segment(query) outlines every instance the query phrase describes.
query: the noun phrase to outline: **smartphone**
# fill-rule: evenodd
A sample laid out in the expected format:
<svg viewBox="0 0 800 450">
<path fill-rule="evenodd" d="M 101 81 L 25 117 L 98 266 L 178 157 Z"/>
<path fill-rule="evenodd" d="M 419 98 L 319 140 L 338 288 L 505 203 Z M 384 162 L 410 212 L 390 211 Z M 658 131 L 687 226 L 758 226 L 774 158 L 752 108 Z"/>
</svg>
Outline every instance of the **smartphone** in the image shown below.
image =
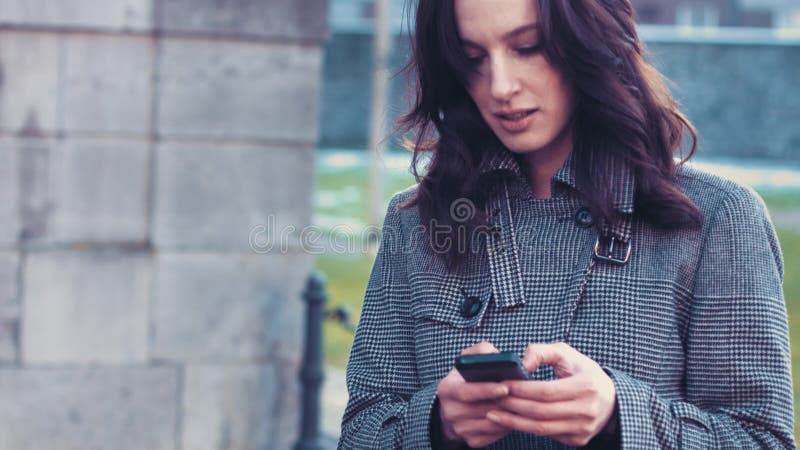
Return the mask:
<svg viewBox="0 0 800 450">
<path fill-rule="evenodd" d="M 471 382 L 498 382 L 506 380 L 528 380 L 530 376 L 516 353 L 510 352 L 500 352 L 502 353 L 467 355 L 463 355 L 456 358 L 455 367 L 466 381 Z"/>
</svg>

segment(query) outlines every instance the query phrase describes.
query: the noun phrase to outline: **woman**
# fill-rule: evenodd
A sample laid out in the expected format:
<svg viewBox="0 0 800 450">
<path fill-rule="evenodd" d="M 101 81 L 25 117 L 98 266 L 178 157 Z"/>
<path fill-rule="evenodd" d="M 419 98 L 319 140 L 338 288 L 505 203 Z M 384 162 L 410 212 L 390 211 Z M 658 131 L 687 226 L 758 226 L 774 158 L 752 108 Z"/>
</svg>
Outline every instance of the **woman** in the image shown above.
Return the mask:
<svg viewBox="0 0 800 450">
<path fill-rule="evenodd" d="M 577 447 L 641 449 L 794 448 L 787 319 L 781 291 L 782 261 L 774 231 L 761 201 L 752 191 L 674 161 L 686 131 L 695 136 L 653 68 L 644 61 L 629 0 L 445 0 L 418 2 L 412 68 L 417 74 L 416 104 L 405 120 L 406 129 L 418 131 L 414 157 L 430 153 L 430 162 L 418 185 L 393 197 L 385 220 L 382 241 L 369 281 L 347 374 L 350 401 L 344 415 L 340 449 L 441 448 L 551 449 Z M 467 383 L 452 366 L 459 353 L 524 352 L 524 366 L 533 373 L 533 380 Z"/>
</svg>

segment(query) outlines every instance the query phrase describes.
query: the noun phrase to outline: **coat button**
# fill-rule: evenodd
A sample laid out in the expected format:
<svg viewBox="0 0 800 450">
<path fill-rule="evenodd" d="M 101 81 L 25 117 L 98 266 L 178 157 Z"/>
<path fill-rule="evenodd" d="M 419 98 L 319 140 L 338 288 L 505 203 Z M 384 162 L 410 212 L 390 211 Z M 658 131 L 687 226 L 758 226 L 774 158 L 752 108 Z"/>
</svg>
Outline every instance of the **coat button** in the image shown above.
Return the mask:
<svg viewBox="0 0 800 450">
<path fill-rule="evenodd" d="M 577 226 L 583 228 L 587 228 L 593 226 L 593 219 L 591 213 L 588 208 L 582 207 L 576 212 L 575 219 Z"/>
<path fill-rule="evenodd" d="M 469 296 L 463 302 L 461 311 L 462 315 L 466 318 L 472 318 L 476 316 L 480 311 L 482 307 L 483 303 L 479 297 L 475 296 Z"/>
</svg>

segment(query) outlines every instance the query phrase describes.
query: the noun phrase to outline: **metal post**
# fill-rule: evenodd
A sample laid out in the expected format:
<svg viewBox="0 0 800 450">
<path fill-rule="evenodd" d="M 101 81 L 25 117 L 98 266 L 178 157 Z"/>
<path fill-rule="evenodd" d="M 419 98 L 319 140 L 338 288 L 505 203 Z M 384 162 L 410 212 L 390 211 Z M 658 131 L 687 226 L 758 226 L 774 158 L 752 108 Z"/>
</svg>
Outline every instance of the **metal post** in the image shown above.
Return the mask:
<svg viewBox="0 0 800 450">
<path fill-rule="evenodd" d="M 370 128 L 369 139 L 370 161 L 368 201 L 369 221 L 371 225 L 376 226 L 381 223 L 383 210 L 381 206 L 383 201 L 384 180 L 383 158 L 384 148 L 385 128 L 388 81 L 389 75 L 389 61 L 392 40 L 391 19 L 391 0 L 375 0 L 374 56 L 373 80 L 370 116 Z"/>
<path fill-rule="evenodd" d="M 301 434 L 300 439 L 295 446 L 295 450 L 325 450 L 319 430 L 320 414 L 320 391 L 324 376 L 322 361 L 322 323 L 327 314 L 325 307 L 327 300 L 327 295 L 325 291 L 325 276 L 319 272 L 314 272 L 309 277 L 303 294 L 303 298 L 307 305 L 305 346 L 304 351 L 303 365 L 300 371 L 300 378 L 302 389 L 302 411 Z"/>
</svg>

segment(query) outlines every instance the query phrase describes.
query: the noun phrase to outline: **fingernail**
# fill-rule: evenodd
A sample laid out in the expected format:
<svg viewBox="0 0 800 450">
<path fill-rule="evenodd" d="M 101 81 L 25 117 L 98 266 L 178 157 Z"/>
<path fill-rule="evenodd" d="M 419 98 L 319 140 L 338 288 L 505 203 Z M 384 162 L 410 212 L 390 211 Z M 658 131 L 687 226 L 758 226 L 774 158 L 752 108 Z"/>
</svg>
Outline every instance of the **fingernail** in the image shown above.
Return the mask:
<svg viewBox="0 0 800 450">
<path fill-rule="evenodd" d="M 506 396 L 509 394 L 509 390 L 507 386 L 501 386 L 498 390 L 498 395 L 505 396 Z"/>
<path fill-rule="evenodd" d="M 486 418 L 489 420 L 497 422 L 500 421 L 500 416 L 497 414 L 493 412 L 489 412 L 488 414 L 487 412 Z"/>
</svg>

